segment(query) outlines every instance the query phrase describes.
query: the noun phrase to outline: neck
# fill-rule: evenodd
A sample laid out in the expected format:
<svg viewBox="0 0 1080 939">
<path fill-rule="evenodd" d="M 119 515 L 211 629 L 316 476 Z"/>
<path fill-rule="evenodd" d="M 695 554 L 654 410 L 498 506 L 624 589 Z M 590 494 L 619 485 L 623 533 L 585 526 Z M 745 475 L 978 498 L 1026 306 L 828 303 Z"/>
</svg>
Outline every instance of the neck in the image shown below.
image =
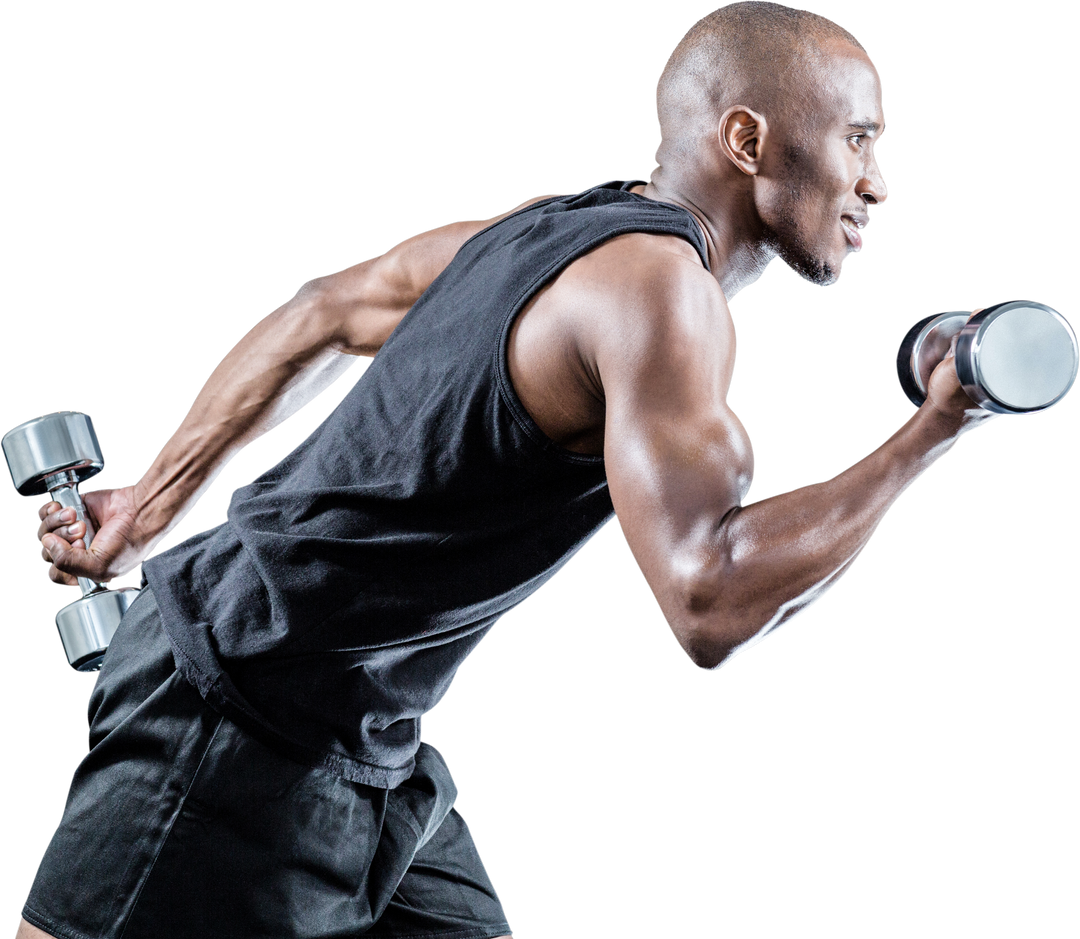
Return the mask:
<svg viewBox="0 0 1080 939">
<path fill-rule="evenodd" d="M 718 174 L 675 170 L 662 164 L 653 173 L 643 193 L 645 197 L 681 206 L 693 214 L 701 227 L 707 244 L 710 268 L 728 300 L 742 289 L 757 280 L 775 254 L 775 250 L 765 244 L 763 231 L 753 206 L 749 187 L 742 179 L 717 179 Z"/>
</svg>

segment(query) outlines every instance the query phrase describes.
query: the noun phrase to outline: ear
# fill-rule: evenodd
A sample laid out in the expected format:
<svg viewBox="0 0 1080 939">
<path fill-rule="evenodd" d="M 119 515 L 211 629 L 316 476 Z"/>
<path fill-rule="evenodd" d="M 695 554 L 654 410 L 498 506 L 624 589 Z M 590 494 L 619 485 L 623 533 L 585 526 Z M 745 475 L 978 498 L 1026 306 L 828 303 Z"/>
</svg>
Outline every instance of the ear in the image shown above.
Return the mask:
<svg viewBox="0 0 1080 939">
<path fill-rule="evenodd" d="M 743 105 L 737 105 L 729 108 L 721 115 L 718 126 L 719 143 L 722 152 L 739 170 L 747 175 L 755 175 L 759 172 L 761 161 L 761 153 L 768 134 L 767 121 L 763 115 Z"/>
</svg>

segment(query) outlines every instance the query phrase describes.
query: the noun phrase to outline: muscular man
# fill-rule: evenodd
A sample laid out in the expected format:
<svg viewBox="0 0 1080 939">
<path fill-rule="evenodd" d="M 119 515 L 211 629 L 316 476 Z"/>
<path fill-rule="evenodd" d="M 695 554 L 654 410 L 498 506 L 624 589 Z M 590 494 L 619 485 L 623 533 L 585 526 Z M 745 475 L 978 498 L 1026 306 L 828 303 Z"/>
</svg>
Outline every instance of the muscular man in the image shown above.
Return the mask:
<svg viewBox="0 0 1080 939">
<path fill-rule="evenodd" d="M 963 394 L 950 359 L 934 372 L 926 404 L 878 450 L 831 481 L 743 507 L 753 467 L 749 441 L 725 400 L 734 360 L 734 333 L 726 302 L 778 256 L 814 283 L 834 282 L 885 188 L 873 152 L 884 126 L 877 73 L 859 43 L 829 20 L 763 2 L 724 7 L 695 26 L 670 58 L 657 90 L 662 140 L 650 183 L 610 183 L 574 196 L 540 198 L 496 219 L 452 225 L 408 240 L 380 257 L 311 283 L 249 333 L 215 371 L 180 428 L 136 486 L 85 496 L 99 533 L 86 551 L 81 524 L 53 502 L 42 509 L 41 540 L 53 580 L 107 579 L 139 564 L 235 451 L 323 387 L 349 355 L 376 355 L 372 365 L 335 413 L 294 454 L 234 496 L 227 523 L 145 563 L 146 589 L 111 643 L 91 704 L 91 746 L 25 908 L 20 937 L 321 936 L 358 934 L 477 939 L 510 931 L 463 821 L 453 810 L 454 786 L 438 754 L 419 740 L 419 717 L 440 699 L 460 662 L 498 617 L 544 582 L 614 511 L 668 622 L 692 661 L 708 669 L 797 612 L 847 569 L 900 491 L 984 415 Z"/>
</svg>

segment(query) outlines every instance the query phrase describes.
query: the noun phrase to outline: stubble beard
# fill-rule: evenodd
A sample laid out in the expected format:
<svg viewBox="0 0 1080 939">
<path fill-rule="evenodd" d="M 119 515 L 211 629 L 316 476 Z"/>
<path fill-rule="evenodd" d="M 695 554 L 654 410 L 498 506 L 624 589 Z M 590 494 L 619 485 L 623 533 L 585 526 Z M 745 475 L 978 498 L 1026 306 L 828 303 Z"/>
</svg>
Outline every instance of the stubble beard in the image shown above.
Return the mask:
<svg viewBox="0 0 1080 939">
<path fill-rule="evenodd" d="M 821 182 L 814 177 L 812 162 L 803 149 L 795 145 L 787 145 L 783 150 L 784 163 L 788 176 L 782 203 L 778 208 L 776 220 L 770 228 L 767 243 L 784 262 L 806 280 L 818 285 L 826 286 L 835 283 L 840 271 L 815 252 L 802 230 L 799 218 L 813 208 L 808 195 Z"/>
<path fill-rule="evenodd" d="M 816 285 L 827 286 L 836 282 L 840 274 L 826 261 L 813 255 L 810 251 L 788 245 L 780 248 L 778 254 L 784 262 L 806 280 Z"/>
<path fill-rule="evenodd" d="M 800 230 L 796 208 L 803 200 L 799 188 L 793 187 L 789 191 L 789 196 L 769 234 L 767 244 L 785 263 L 803 278 L 816 285 L 826 286 L 836 283 L 840 271 L 815 252 Z"/>
</svg>

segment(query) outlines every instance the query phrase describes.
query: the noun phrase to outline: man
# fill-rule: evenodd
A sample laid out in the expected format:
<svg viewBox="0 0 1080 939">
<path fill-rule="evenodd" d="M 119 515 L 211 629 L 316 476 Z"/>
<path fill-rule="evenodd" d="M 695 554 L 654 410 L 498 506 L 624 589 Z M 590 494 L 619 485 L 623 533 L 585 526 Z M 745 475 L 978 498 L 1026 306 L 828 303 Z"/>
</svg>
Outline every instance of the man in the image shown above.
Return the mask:
<svg viewBox="0 0 1080 939">
<path fill-rule="evenodd" d="M 814 504 L 819 489 L 755 504 L 765 512 L 739 509 L 752 479 L 751 445 L 725 403 L 735 353 L 729 313 L 717 285 L 731 298 L 756 281 L 777 253 L 803 278 L 823 286 L 836 280 L 848 254 L 860 249 L 866 208 L 888 197 L 872 151 L 885 125 L 872 64 L 853 45 L 823 40 L 824 59 L 813 76 L 843 98 L 843 114 L 833 94 L 813 99 L 811 134 L 789 114 L 769 119 L 769 102 L 715 102 L 725 128 L 712 152 L 689 147 L 680 153 L 678 133 L 667 137 L 648 187 L 634 187 L 648 200 L 693 206 L 706 250 L 694 256 L 683 239 L 630 236 L 598 247 L 549 286 L 516 324 L 509 357 L 513 387 L 540 428 L 566 451 L 591 456 L 603 451 L 612 495 L 624 534 L 674 633 L 691 658 L 705 668 L 722 665 L 747 644 L 796 616 L 845 574 L 896 497 L 964 431 L 980 425 L 986 415 L 971 414 L 942 369 L 935 379 L 935 408 L 931 406 L 837 484 L 823 507 Z M 348 350 L 370 355 L 380 344 L 397 314 L 387 310 L 374 326 L 348 338 Z M 798 550 L 786 550 L 767 515 L 774 508 L 790 525 L 794 507 L 817 517 L 794 534 Z M 664 107 L 690 138 L 702 128 L 701 111 L 665 104 L 662 80 L 657 99 L 665 134 Z M 839 508 L 851 532 L 833 528 L 822 541 L 820 514 Z M 46 559 L 68 567 L 67 549 L 45 538 Z M 435 268 L 442 268 L 444 230 L 431 240 Z M 613 331 L 604 299 L 630 320 Z M 553 401 L 551 390 L 577 387 L 581 393 Z M 580 295 L 590 289 L 590 317 L 582 316 Z M 187 498 L 170 507 L 171 521 L 186 511 Z M 65 521 L 52 512 L 43 529 L 56 529 Z M 837 139 L 824 133 L 841 125 L 847 132 Z M 94 546 L 107 551 L 106 530 Z M 726 568 L 740 561 L 738 579 Z M 780 599 L 762 592 L 786 590 Z M 609 325 L 597 329 L 592 316 Z"/>
</svg>

